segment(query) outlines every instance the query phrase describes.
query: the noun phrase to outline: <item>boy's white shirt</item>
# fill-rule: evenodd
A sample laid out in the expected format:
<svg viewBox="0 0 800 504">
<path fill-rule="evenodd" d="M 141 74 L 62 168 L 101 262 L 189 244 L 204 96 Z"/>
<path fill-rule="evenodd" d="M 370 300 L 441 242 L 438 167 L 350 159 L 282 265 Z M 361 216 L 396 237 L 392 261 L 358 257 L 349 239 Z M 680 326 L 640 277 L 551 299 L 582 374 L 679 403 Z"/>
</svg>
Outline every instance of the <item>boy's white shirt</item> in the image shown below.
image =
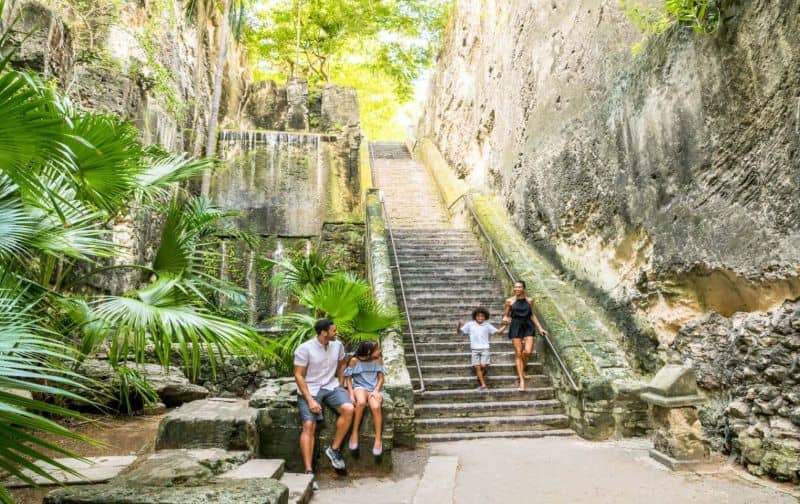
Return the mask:
<svg viewBox="0 0 800 504">
<path fill-rule="evenodd" d="M 470 348 L 473 350 L 482 350 L 489 349 L 489 337 L 497 332 L 497 328 L 487 321 L 485 321 L 480 325 L 476 321 L 472 320 L 463 325 L 460 330 L 464 334 L 470 336 Z"/>
</svg>

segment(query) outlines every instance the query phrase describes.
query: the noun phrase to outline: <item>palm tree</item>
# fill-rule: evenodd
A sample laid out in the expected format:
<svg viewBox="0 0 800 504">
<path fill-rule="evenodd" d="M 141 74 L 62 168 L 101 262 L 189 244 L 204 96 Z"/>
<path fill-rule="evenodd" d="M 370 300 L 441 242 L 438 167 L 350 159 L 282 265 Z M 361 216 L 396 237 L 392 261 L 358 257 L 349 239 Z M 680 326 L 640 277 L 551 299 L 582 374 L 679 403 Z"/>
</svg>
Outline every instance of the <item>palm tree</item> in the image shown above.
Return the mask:
<svg viewBox="0 0 800 504">
<path fill-rule="evenodd" d="M 48 476 L 34 461 L 53 462 L 42 450 L 75 456 L 40 437 L 44 433 L 86 440 L 43 416 L 76 416 L 71 410 L 40 400 L 49 396 L 81 402 L 86 386 L 75 371 L 83 358 L 103 342 L 108 342 L 125 398 L 132 388 L 147 391 L 140 378 L 127 365 L 131 356 L 141 362 L 147 348 L 153 346 L 163 366 L 169 366 L 169 355 L 176 346 L 192 376 L 197 374 L 201 352 L 209 355 L 212 366 L 223 352 L 260 358 L 267 355 L 251 328 L 221 316 L 212 300 L 217 292 L 235 298 L 238 289 L 203 273 L 201 266 L 205 241 L 221 231 L 225 214 L 203 200 L 188 198 L 177 185 L 211 167 L 211 163 L 140 146 L 135 129 L 115 116 L 79 111 L 35 77 L 10 68 L 10 55 L 0 59 L 0 437 L 0 469 L 29 482 L 22 469 Z M 108 224 L 119 215 L 129 213 L 133 206 L 166 212 L 166 224 L 158 252 L 152 264 L 108 264 L 121 250 L 110 240 Z M 136 268 L 146 273 L 145 285 L 123 295 L 100 295 L 85 288 L 86 279 L 116 268 Z M 9 495 L 0 485 L 0 502 L 11 502 Z M 6 40 L 6 33 L 0 33 L 0 48 Z M 0 14 L 6 1 L 0 0 Z"/>
<path fill-rule="evenodd" d="M 388 310 L 377 301 L 372 290 L 367 282 L 350 274 L 338 271 L 326 275 L 324 279 L 317 283 L 304 283 L 301 276 L 293 291 L 300 301 L 309 311 L 308 313 L 292 313 L 274 318 L 280 327 L 288 328 L 284 334 L 270 341 L 271 350 L 278 356 L 283 371 L 288 371 L 291 367 L 291 359 L 294 351 L 300 343 L 314 336 L 314 324 L 318 318 L 325 317 L 333 320 L 342 339 L 349 343 L 355 343 L 366 340 L 378 340 L 381 332 L 391 327 L 400 326 L 400 317 L 398 313 Z"/>
</svg>

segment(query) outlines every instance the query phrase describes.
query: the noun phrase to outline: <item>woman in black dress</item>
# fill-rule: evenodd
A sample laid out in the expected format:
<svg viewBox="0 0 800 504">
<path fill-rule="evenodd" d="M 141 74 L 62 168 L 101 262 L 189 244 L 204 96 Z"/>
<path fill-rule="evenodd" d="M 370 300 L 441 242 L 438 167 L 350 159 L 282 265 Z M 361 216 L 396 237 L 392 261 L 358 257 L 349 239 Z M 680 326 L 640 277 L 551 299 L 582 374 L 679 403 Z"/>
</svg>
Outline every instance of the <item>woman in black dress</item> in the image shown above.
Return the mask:
<svg viewBox="0 0 800 504">
<path fill-rule="evenodd" d="M 534 337 L 537 331 L 543 335 L 548 334 L 541 325 L 533 311 L 532 298 L 526 296 L 526 286 L 524 281 L 516 281 L 513 288 L 514 296 L 506 299 L 505 304 L 504 324 L 509 324 L 509 330 L 508 335 L 512 340 L 515 352 L 515 362 L 519 383 L 519 390 L 525 390 L 525 368 L 534 348 Z"/>
</svg>

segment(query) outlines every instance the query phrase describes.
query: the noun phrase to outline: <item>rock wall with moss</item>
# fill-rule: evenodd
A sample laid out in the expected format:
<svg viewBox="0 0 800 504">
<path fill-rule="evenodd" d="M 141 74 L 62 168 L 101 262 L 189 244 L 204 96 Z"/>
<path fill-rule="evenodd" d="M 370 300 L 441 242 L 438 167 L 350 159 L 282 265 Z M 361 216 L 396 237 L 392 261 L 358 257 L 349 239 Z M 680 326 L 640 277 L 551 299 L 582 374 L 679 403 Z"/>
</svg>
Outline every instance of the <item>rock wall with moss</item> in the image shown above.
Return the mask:
<svg viewBox="0 0 800 504">
<path fill-rule="evenodd" d="M 474 188 L 498 194 L 522 235 L 589 295 L 600 301 L 627 335 L 643 371 L 653 372 L 667 357 L 684 331 L 715 313 L 727 319 L 746 312 L 757 318 L 800 296 L 800 24 L 800 1 L 741 0 L 727 10 L 718 33 L 703 37 L 680 25 L 648 40 L 637 56 L 630 50 L 641 39 L 616 0 L 522 1 L 458 0 L 417 135 L 432 139 L 456 174 Z M 762 372 L 729 389 L 728 402 L 745 401 L 748 389 L 770 385 Z M 711 339 L 697 338 L 691 348 L 706 356 L 691 362 L 720 366 Z M 755 345 L 753 354 L 768 360 L 772 354 Z M 791 416 L 767 415 L 798 426 Z"/>
</svg>

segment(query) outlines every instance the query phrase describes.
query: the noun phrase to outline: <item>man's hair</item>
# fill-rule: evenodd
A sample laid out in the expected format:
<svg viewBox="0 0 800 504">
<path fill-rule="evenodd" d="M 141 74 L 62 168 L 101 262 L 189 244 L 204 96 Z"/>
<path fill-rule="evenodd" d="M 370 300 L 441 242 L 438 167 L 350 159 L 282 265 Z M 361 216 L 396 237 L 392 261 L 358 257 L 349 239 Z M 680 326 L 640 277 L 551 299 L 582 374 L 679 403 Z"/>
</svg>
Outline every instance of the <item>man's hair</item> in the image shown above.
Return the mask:
<svg viewBox="0 0 800 504">
<path fill-rule="evenodd" d="M 329 319 L 320 319 L 315 323 L 314 328 L 317 335 L 324 331 L 328 331 L 332 325 L 334 325 L 333 321 Z"/>
<path fill-rule="evenodd" d="M 476 320 L 478 314 L 483 314 L 486 320 L 490 319 L 490 314 L 488 310 L 486 308 L 479 306 L 474 309 L 472 313 L 472 320 Z"/>
</svg>

